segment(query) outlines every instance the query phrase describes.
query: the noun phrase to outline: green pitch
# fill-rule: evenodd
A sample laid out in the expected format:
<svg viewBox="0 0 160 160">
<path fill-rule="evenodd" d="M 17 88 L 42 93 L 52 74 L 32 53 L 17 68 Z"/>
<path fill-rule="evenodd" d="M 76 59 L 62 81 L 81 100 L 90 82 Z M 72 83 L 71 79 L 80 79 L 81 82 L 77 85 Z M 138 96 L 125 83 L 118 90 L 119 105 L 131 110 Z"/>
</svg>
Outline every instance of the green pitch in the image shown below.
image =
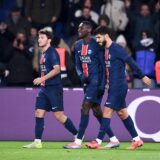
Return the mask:
<svg viewBox="0 0 160 160">
<path fill-rule="evenodd" d="M 137 150 L 131 151 L 126 150 L 126 147 L 130 145 L 130 143 L 121 143 L 121 146 L 117 149 L 107 150 L 105 149 L 93 150 L 87 149 L 84 145 L 83 149 L 70 150 L 64 149 L 63 150 L 62 146 L 68 143 L 66 142 L 43 142 L 43 149 L 23 149 L 22 146 L 26 144 L 28 144 L 28 142 L 10 142 L 0 141 L 0 160 L 160 160 L 160 143 L 145 143 L 145 145 Z"/>
</svg>

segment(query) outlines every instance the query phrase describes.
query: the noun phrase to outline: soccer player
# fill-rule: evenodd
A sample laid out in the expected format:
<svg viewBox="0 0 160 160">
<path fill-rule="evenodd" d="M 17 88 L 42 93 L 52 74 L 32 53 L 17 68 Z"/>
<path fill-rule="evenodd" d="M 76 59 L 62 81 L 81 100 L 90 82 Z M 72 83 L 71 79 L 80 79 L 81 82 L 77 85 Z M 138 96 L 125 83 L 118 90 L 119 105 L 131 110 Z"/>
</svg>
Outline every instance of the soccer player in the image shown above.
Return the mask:
<svg viewBox="0 0 160 160">
<path fill-rule="evenodd" d="M 55 49 L 51 46 L 51 42 L 53 38 L 53 33 L 46 29 L 43 29 L 39 31 L 38 43 L 42 50 L 42 53 L 40 61 L 41 76 L 33 80 L 34 85 L 41 85 L 40 91 L 39 92 L 36 98 L 36 102 L 35 119 L 36 123 L 35 128 L 35 138 L 34 142 L 28 145 L 22 147 L 27 148 L 42 148 L 42 145 L 41 140 L 44 128 L 44 119 L 46 112 L 47 112 L 51 111 L 57 120 L 64 125 L 65 128 L 74 135 L 78 134 L 77 133 L 77 130 L 70 119 L 65 115 L 64 116 L 63 99 L 63 90 L 61 81 L 60 70 L 60 62 L 58 54 Z"/>
<path fill-rule="evenodd" d="M 135 70 L 143 82 L 144 84 L 149 85 L 151 84 L 151 80 L 146 76 L 144 76 L 142 72 L 138 67 L 135 62 L 131 57 L 121 46 L 116 43 L 112 41 L 108 33 L 108 29 L 105 27 L 98 27 L 95 31 L 96 41 L 101 45 L 105 47 L 105 55 L 106 67 L 108 74 L 109 78 L 108 80 L 109 82 L 108 97 L 106 101 L 105 106 L 103 113 L 103 117 L 99 133 L 97 139 L 86 145 L 89 148 L 99 148 L 101 144 L 105 134 L 106 131 L 106 134 L 109 128 L 110 130 L 110 121 L 113 113 L 115 110 L 122 121 L 124 125 L 132 137 L 132 142 L 131 146 L 128 147 L 128 149 L 135 149 L 142 146 L 143 142 L 138 135 L 136 130 L 135 129 L 134 124 L 126 109 L 126 104 L 125 100 L 127 92 L 127 82 L 125 78 L 125 63 L 129 64 L 132 68 L 134 70 Z M 116 143 L 112 143 L 112 145 L 110 148 L 118 147 L 120 144 L 118 140 Z M 104 147 L 108 148 L 108 145 Z"/>
<path fill-rule="evenodd" d="M 81 148 L 81 145 L 85 131 L 88 125 L 89 119 L 89 113 L 90 109 L 92 109 L 94 115 L 101 124 L 102 115 L 102 111 L 100 105 L 105 88 L 106 81 L 105 66 L 104 56 L 104 52 L 100 46 L 96 41 L 95 39 L 91 38 L 91 35 L 92 27 L 89 21 L 83 21 L 79 26 L 78 32 L 79 36 L 81 39 L 76 42 L 75 47 L 75 48 L 76 70 L 84 86 L 84 99 L 81 108 L 81 116 L 78 134 L 77 133 L 77 137 L 74 142 L 69 144 L 64 147 L 67 148 Z M 116 138 L 113 134 L 111 130 L 109 128 L 108 133 L 111 138 Z"/>
</svg>

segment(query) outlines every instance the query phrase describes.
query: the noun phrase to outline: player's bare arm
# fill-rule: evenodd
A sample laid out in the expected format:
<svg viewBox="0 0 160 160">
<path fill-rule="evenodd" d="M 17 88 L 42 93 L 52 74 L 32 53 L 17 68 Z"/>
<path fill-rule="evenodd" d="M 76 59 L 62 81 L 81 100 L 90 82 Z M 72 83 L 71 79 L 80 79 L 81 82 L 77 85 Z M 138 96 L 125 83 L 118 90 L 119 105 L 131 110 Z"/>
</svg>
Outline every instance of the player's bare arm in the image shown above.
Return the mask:
<svg viewBox="0 0 160 160">
<path fill-rule="evenodd" d="M 42 77 L 37 77 L 39 78 L 34 79 L 33 83 L 34 85 L 38 85 L 47 80 L 55 76 L 60 73 L 60 66 L 59 65 L 55 65 L 53 68 L 53 70 L 49 72 L 49 73 Z"/>
</svg>

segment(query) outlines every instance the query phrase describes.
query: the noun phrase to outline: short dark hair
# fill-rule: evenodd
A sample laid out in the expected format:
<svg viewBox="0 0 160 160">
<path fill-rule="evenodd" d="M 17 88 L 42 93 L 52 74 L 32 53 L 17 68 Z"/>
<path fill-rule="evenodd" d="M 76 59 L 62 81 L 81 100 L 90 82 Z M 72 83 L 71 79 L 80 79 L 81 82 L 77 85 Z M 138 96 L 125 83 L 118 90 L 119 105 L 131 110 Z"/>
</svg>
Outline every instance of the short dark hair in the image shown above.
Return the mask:
<svg viewBox="0 0 160 160">
<path fill-rule="evenodd" d="M 108 27 L 102 26 L 97 27 L 94 31 L 94 35 L 101 34 L 102 35 L 109 34 L 109 30 Z"/>
<path fill-rule="evenodd" d="M 106 15 L 104 14 L 100 16 L 98 20 L 99 25 L 100 23 L 100 21 L 103 20 L 107 23 L 108 26 L 110 22 L 110 21 L 109 17 Z"/>
<path fill-rule="evenodd" d="M 50 31 L 46 29 L 41 29 L 40 31 L 39 29 L 38 35 L 41 34 L 43 34 L 47 36 L 47 38 L 52 40 L 53 38 L 53 33 Z"/>
<path fill-rule="evenodd" d="M 91 29 L 93 28 L 92 24 L 88 21 L 83 21 L 81 22 L 84 26 L 85 25 Z"/>
</svg>

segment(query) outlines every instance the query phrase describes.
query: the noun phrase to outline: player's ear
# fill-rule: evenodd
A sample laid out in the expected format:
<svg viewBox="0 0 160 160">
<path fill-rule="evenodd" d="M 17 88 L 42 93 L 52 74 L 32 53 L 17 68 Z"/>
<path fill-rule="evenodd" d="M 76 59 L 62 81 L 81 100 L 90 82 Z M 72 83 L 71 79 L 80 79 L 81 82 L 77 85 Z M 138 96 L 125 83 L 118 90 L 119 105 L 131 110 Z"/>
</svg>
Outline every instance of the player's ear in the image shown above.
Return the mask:
<svg viewBox="0 0 160 160">
<path fill-rule="evenodd" d="M 48 39 L 51 44 L 52 39 Z"/>
<path fill-rule="evenodd" d="M 109 35 L 107 34 L 105 34 L 105 39 L 109 37 Z"/>
</svg>

